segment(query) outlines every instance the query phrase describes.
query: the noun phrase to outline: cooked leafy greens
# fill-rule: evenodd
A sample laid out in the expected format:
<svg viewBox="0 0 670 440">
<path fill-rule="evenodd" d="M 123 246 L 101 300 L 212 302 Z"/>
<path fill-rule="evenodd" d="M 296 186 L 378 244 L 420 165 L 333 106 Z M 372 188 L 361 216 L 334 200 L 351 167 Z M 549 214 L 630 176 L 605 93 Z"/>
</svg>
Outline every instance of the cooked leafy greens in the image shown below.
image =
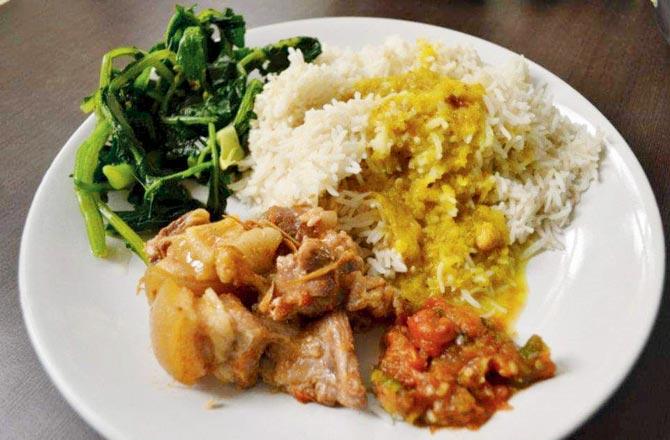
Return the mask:
<svg viewBox="0 0 670 440">
<path fill-rule="evenodd" d="M 80 146 L 76 156 L 73 175 L 75 191 L 84 220 L 91 249 L 95 256 L 103 257 L 107 255 L 106 233 L 120 237 L 143 261 L 148 262 L 141 234 L 156 231 L 186 212 L 204 206 L 216 220 L 223 214 L 230 191 L 228 186 L 237 174 L 236 164 L 246 155 L 250 122 L 255 116 L 253 108 L 256 95 L 261 92 L 267 75 L 280 72 L 289 66 L 289 50 L 301 50 L 306 61 L 313 61 L 321 52 L 320 41 L 309 37 L 296 37 L 258 48 L 245 48 L 245 23 L 243 17 L 228 8 L 224 10 L 205 9 L 196 14 L 195 7 L 178 6 L 168 24 L 163 40 L 147 51 L 132 47 L 115 48 L 103 56 L 98 89 L 82 101 L 81 108 L 85 113 L 96 112 L 97 125 L 87 140 Z M 132 210 L 114 211 L 108 204 L 108 194 L 114 191 L 125 191 Z M 205 205 L 194 198 L 183 184 L 187 179 L 208 186 L 209 194 Z M 128 62 L 120 69 L 113 64 L 121 58 Z"/>
</svg>

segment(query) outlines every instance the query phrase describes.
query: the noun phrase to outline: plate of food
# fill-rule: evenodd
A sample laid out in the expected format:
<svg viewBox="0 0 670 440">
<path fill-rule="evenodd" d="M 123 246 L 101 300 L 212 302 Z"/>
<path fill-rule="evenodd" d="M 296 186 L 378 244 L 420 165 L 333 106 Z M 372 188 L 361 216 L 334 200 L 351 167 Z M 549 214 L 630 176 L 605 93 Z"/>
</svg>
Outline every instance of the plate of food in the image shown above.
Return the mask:
<svg viewBox="0 0 670 440">
<path fill-rule="evenodd" d="M 229 438 L 386 438 L 556 439 L 570 434 L 609 397 L 632 368 L 653 326 L 662 291 L 665 249 L 658 207 L 644 173 L 624 139 L 591 103 L 552 73 L 517 54 L 486 41 L 447 29 L 413 22 L 355 17 L 309 19 L 246 30 L 243 17 L 232 11 L 178 7 L 153 48 L 119 47 L 102 57 L 99 88 L 82 100 L 82 110 L 91 114 L 66 143 L 47 172 L 35 196 L 23 233 L 19 269 L 21 301 L 28 332 L 44 368 L 74 409 L 102 435 L 114 439 L 222 436 Z"/>
</svg>

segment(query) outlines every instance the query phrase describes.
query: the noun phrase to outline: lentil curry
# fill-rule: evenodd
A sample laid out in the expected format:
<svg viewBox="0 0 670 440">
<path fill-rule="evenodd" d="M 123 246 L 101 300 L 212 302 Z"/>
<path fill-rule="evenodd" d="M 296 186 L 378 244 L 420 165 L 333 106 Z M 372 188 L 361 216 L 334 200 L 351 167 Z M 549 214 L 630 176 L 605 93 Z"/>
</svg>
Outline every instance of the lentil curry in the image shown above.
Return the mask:
<svg viewBox="0 0 670 440">
<path fill-rule="evenodd" d="M 430 68 L 430 62 L 435 56 L 433 47 L 427 43 L 422 43 L 417 66 L 405 74 L 361 80 L 354 89 L 363 96 L 373 94 L 383 97 L 381 103 L 372 110 L 368 130 L 369 156 L 363 165 L 362 178 L 348 179 L 341 188 L 372 192 L 385 228 L 388 245 L 400 253 L 408 267 L 408 272 L 398 274 L 395 283 L 402 295 L 417 308 L 429 297 L 440 296 L 455 304 L 464 304 L 474 307 L 485 317 L 494 317 L 508 324 L 512 322 L 525 298 L 524 264 L 521 245 L 511 245 L 504 215 L 492 207 L 496 204 L 492 136 L 486 124 L 486 108 L 483 101 L 484 89 L 480 84 L 468 84 L 437 73 Z"/>
</svg>

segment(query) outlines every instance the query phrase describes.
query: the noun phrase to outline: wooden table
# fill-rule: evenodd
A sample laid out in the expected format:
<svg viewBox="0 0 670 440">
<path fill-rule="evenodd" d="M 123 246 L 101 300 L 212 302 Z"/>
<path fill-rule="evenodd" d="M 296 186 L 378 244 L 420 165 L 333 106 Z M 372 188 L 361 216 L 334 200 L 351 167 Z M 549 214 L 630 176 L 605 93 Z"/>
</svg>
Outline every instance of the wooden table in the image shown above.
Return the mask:
<svg viewBox="0 0 670 440">
<path fill-rule="evenodd" d="M 0 7 L 0 166 L 1 265 L 0 274 L 0 438 L 44 439 L 49 438 L 80 439 L 98 437 L 68 406 L 45 375 L 32 350 L 23 325 L 18 301 L 16 266 L 21 230 L 34 192 L 56 153 L 84 118 L 77 108 L 79 100 L 96 86 L 100 56 L 112 47 L 131 44 L 146 48 L 159 39 L 172 12 L 172 0 L 158 1 L 12 0 Z M 589 99 L 623 134 L 646 171 L 660 206 L 667 238 L 670 221 L 670 49 L 657 30 L 652 5 L 647 1 L 403 1 L 323 1 L 307 0 L 273 1 L 229 1 L 232 6 L 244 14 L 250 27 L 282 21 L 316 16 L 384 16 L 431 23 L 475 35 L 521 53 L 557 74 Z M 666 439 L 670 434 L 670 337 L 667 290 L 655 330 L 634 371 L 605 407 L 573 435 L 576 439 Z M 200 1 L 201 6 L 210 6 L 214 2 Z"/>
</svg>

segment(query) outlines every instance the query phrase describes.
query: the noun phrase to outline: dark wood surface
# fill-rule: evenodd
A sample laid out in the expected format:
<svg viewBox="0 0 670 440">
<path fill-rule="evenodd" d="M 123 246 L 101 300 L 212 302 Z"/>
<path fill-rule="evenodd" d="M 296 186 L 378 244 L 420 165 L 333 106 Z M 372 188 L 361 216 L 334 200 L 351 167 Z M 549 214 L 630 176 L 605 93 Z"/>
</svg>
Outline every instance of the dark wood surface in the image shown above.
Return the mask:
<svg viewBox="0 0 670 440">
<path fill-rule="evenodd" d="M 67 405 L 42 370 L 28 341 L 19 307 L 16 274 L 20 236 L 29 205 L 42 176 L 61 146 L 84 119 L 78 108 L 79 99 L 95 87 L 100 56 L 112 47 L 130 44 L 147 47 L 161 36 L 174 1 L 12 0 L 0 7 L 0 238 L 0 289 L 0 438 L 44 439 L 49 438 L 84 439 L 98 436 Z M 551 70 L 588 98 L 623 134 L 647 173 L 661 210 L 667 238 L 670 221 L 670 46 L 663 40 L 654 20 L 654 11 L 649 1 L 373 1 L 326 1 L 296 0 L 288 1 L 234 1 L 228 3 L 244 14 L 250 26 L 316 16 L 384 16 L 431 23 L 476 35 L 524 55 Z M 572 436 L 578 439 L 658 439 L 670 437 L 670 319 L 667 287 L 654 333 L 632 373 L 608 403 Z M 201 0 L 201 6 L 223 5 Z"/>
</svg>

